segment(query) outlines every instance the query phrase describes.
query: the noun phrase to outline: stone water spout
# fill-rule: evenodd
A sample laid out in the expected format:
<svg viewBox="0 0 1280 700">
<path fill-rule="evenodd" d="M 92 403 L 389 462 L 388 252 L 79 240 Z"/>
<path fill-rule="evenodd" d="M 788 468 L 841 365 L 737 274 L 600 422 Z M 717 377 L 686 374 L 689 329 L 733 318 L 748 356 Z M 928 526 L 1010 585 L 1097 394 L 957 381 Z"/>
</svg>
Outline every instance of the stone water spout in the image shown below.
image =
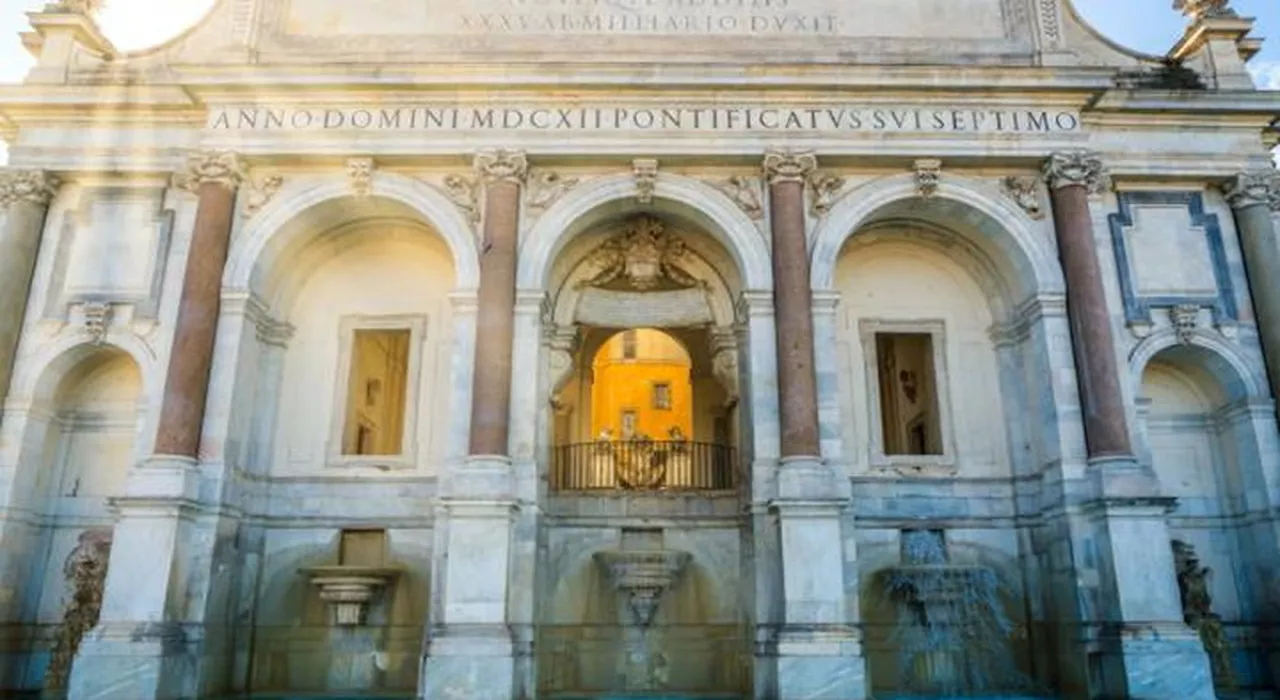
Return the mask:
<svg viewBox="0 0 1280 700">
<path fill-rule="evenodd" d="M 594 558 L 598 565 L 603 568 L 618 591 L 627 595 L 629 605 L 638 626 L 646 628 L 652 624 L 662 595 L 675 583 L 692 558 L 689 553 L 676 550 L 633 550 L 604 550 L 594 554 Z"/>
</svg>

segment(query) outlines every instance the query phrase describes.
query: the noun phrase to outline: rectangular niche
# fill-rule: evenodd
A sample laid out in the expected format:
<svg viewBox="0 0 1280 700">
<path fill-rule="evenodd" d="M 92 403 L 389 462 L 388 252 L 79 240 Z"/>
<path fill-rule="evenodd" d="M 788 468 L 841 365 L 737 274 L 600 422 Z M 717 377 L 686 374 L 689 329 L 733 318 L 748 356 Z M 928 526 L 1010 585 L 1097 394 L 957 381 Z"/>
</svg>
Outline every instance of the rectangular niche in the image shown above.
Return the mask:
<svg viewBox="0 0 1280 700">
<path fill-rule="evenodd" d="M 340 347 L 331 431 L 327 452 L 329 466 L 365 466 L 387 469 L 408 469 L 416 464 L 420 371 L 427 324 L 426 316 L 417 315 L 345 317 L 340 324 Z"/>
<path fill-rule="evenodd" d="M 92 301 L 134 304 L 134 318 L 154 319 L 157 312 L 168 258 L 174 220 L 174 211 L 164 209 L 164 189 L 159 187 L 105 187 L 84 189 L 77 209 L 67 211 L 58 237 L 45 318 L 65 318 L 71 305 Z"/>
<path fill-rule="evenodd" d="M 921 476 L 948 476 L 955 473 L 955 451 L 952 436 L 943 322 L 864 319 L 859 324 L 864 355 L 869 407 L 870 465 L 878 471 Z"/>
<path fill-rule="evenodd" d="M 371 567 L 375 568 L 384 566 L 387 558 L 387 534 L 385 530 L 353 530 L 342 530 L 339 549 L 339 565 L 346 566 Z"/>
</svg>

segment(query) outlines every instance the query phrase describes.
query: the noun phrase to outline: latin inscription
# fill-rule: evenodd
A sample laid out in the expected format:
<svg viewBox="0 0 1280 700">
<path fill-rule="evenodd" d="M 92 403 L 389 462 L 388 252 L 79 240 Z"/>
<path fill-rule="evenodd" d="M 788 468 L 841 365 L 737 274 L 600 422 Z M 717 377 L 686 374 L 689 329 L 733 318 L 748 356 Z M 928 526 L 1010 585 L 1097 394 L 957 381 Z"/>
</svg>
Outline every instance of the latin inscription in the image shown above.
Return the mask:
<svg viewBox="0 0 1280 700">
<path fill-rule="evenodd" d="M 621 106 L 611 107 L 464 107 L 396 106 L 361 108 L 241 107 L 213 109 L 207 127 L 215 131 L 416 131 L 589 132 L 635 131 L 687 132 L 894 132 L 1000 134 L 1053 134 L 1078 132 L 1081 128 L 1078 112 L 1033 107 L 989 109 L 974 107 L 943 108 L 914 106 L 866 107 L 851 105 L 784 107 L 771 106 L 665 107 Z"/>
</svg>

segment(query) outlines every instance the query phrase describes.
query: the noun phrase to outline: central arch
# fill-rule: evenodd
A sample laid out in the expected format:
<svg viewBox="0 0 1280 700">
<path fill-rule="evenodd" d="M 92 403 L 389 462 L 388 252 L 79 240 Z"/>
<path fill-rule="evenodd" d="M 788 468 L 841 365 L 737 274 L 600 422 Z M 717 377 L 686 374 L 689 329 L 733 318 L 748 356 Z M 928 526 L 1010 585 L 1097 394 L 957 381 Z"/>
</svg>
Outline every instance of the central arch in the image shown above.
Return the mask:
<svg viewBox="0 0 1280 700">
<path fill-rule="evenodd" d="M 753 220 L 726 195 L 708 184 L 680 175 L 662 174 L 657 178 L 653 204 L 646 208 L 678 216 L 707 231 L 730 252 L 738 266 L 745 289 L 767 291 L 773 288 L 770 253 L 766 238 Z M 553 206 L 534 224 L 521 248 L 516 285 L 521 289 L 544 289 L 549 281 L 552 266 L 564 247 L 579 234 L 606 220 L 635 209 L 637 192 L 634 178 L 629 175 L 615 175 L 586 182 L 573 190 Z"/>
</svg>

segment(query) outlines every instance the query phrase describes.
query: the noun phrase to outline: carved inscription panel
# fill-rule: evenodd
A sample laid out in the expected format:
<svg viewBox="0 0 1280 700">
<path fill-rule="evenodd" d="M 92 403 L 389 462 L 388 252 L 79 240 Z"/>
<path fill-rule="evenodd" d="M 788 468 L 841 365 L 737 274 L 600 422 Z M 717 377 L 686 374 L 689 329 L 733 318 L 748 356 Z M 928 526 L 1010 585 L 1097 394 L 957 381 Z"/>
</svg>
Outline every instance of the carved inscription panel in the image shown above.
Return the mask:
<svg viewBox="0 0 1280 700">
<path fill-rule="evenodd" d="M 286 37 L 407 35 L 592 37 L 601 36 L 836 37 L 999 39 L 1008 36 L 1010 0 L 741 0 L 470 0 L 466 3 L 453 0 L 288 0 L 280 31 Z"/>
</svg>

